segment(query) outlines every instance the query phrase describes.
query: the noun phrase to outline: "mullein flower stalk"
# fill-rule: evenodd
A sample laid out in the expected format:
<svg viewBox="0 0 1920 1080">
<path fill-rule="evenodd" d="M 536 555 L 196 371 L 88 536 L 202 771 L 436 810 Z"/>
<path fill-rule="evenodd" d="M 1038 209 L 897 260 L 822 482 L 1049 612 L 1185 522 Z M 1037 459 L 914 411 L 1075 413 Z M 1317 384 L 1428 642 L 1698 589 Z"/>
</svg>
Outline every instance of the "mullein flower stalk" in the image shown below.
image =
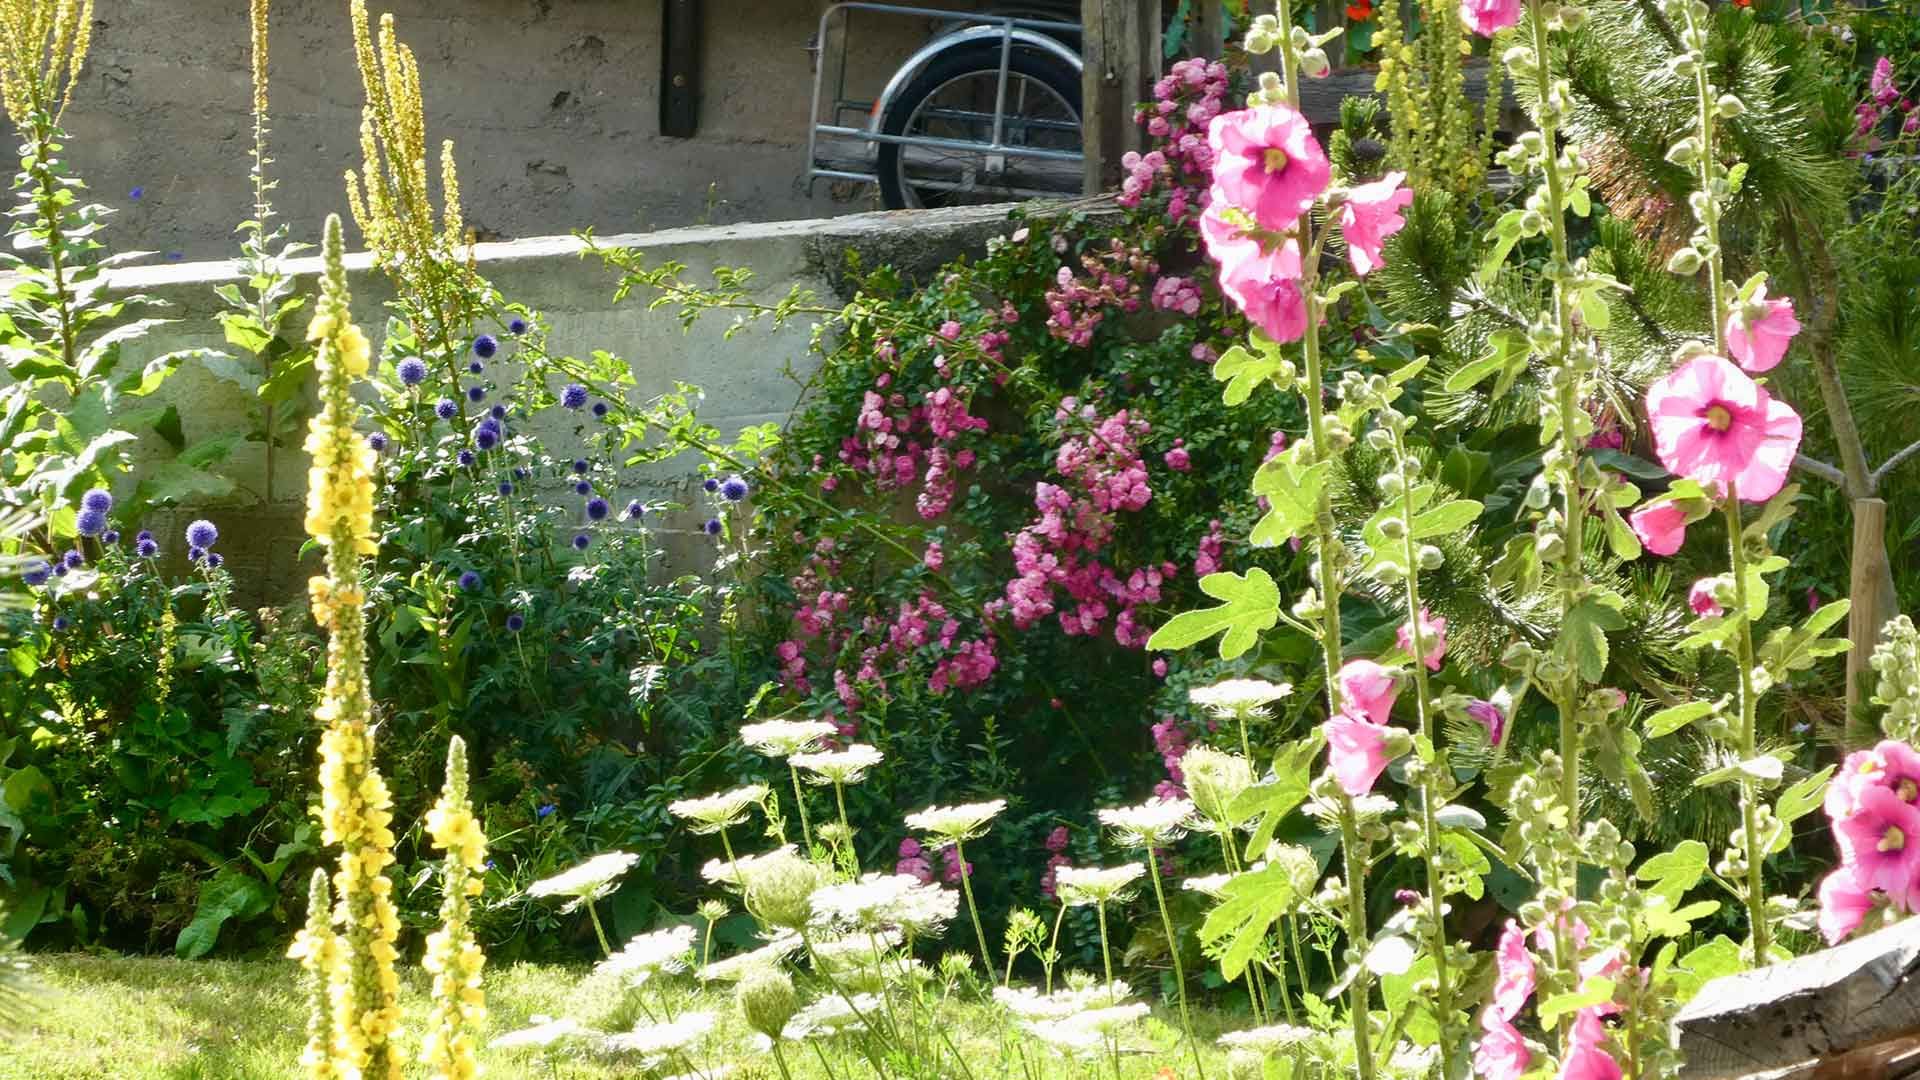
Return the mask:
<svg viewBox="0 0 1920 1080">
<path fill-rule="evenodd" d="M 306 977 L 308 1000 L 307 1041 L 300 1060 L 304 1075 L 310 1080 L 339 1080 L 332 1051 L 334 1025 L 329 983 L 336 952 L 336 937 L 331 921 L 332 901 L 325 867 L 316 867 L 310 881 L 308 911 L 304 928 L 297 933 L 287 955 L 300 961 Z"/>
<path fill-rule="evenodd" d="M 442 877 L 442 928 L 429 937 L 422 965 L 433 977 L 432 1006 L 421 1057 L 434 1080 L 468 1080 L 477 1075 L 475 1034 L 486 1019 L 486 1006 L 480 978 L 485 958 L 471 926 L 472 902 L 482 891 L 487 842 L 469 801 L 467 755 L 465 741 L 456 735 L 450 739 L 445 786 L 440 799 L 428 813 L 425 824 L 435 846 L 445 853 Z"/>
<path fill-rule="evenodd" d="M 400 1077 L 403 1057 L 393 1042 L 400 1020 L 395 942 L 399 926 L 387 869 L 394 861 L 390 793 L 374 763 L 373 710 L 367 675 L 365 602 L 361 558 L 377 551 L 372 522 L 374 453 L 356 429 L 359 410 L 350 393 L 353 382 L 368 372 L 368 339 L 351 323 L 340 220 L 331 215 L 325 225 L 323 288 L 308 337 L 319 344 L 315 362 L 321 408 L 312 420 L 305 446 L 311 459 L 306 529 L 325 550 L 326 575 L 309 580 L 315 622 L 330 632 L 326 678 L 316 718 L 322 725 L 321 771 L 323 842 L 339 846 L 334 921 L 340 929 L 328 983 L 335 1029 L 331 1054 L 342 1073 L 380 1080 Z"/>
</svg>

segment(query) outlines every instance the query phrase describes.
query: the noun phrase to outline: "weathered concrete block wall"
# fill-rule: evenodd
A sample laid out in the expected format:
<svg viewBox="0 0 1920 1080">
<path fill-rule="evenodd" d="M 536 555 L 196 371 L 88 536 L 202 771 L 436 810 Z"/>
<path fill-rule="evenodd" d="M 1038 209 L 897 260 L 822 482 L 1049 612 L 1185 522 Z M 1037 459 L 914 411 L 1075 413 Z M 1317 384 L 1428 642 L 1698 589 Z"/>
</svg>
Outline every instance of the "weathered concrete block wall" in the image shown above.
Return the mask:
<svg viewBox="0 0 1920 1080">
<path fill-rule="evenodd" d="M 661 0 L 371 0 L 373 17 L 389 10 L 420 61 L 431 143 L 454 139 L 469 222 L 483 240 L 567 233 L 590 225 L 603 234 L 707 223 L 792 219 L 876 208 L 870 191 L 821 184 L 810 198 L 802 181 L 811 76 L 808 42 L 828 0 L 703 0 L 698 132 L 685 140 L 658 134 L 663 41 Z M 149 248 L 183 260 L 220 258 L 233 250 L 233 225 L 251 210 L 248 156 L 251 146 L 248 20 L 246 0 L 99 0 L 91 55 L 67 118 L 72 162 L 100 200 L 121 209 L 112 237 L 117 248 Z M 324 214 L 345 211 L 341 173 L 358 165 L 362 92 L 353 59 L 346 0 L 276 0 L 272 9 L 271 87 L 277 206 L 299 239 L 316 240 Z M 852 70 L 873 80 L 892 70 L 928 34 L 928 20 L 894 18 L 863 34 Z M 969 7 L 963 0 L 919 0 L 922 7 Z"/>
<path fill-rule="evenodd" d="M 603 348 L 629 361 L 638 383 L 631 399 L 637 403 L 688 381 L 706 390 L 701 416 L 730 437 L 742 427 L 787 419 L 803 388 L 785 369 L 804 377 L 813 369 L 809 325 L 791 324 L 777 332 L 758 325 L 723 341 L 730 317 L 716 313 L 684 333 L 673 310 L 648 311 L 645 296 L 614 304 L 617 275 L 573 237 L 545 237 L 478 246 L 477 267 L 509 299 L 540 311 L 550 323 L 549 351 L 582 357 Z M 963 252 L 978 252 L 990 236 L 1011 230 L 1003 206 L 750 225 L 705 227 L 602 237 L 598 244 L 635 249 L 650 265 L 672 260 L 686 264 L 692 280 L 708 280 L 717 266 L 752 267 L 752 294 L 771 303 L 798 286 L 834 304 L 850 249 L 868 266 L 892 264 L 918 280 Z M 281 450 L 274 463 L 274 502 L 266 502 L 266 454 L 261 443 L 244 443 L 222 470 L 238 485 L 229 500 L 162 511 L 143 523 L 169 539 L 166 556 L 182 569 L 181 530 L 194 517 L 207 516 L 221 526 L 223 550 L 249 602 L 297 596 L 306 572 L 297 566 L 307 462 L 303 454 Z M 174 323 L 158 328 L 127 354 L 128 364 L 184 348 L 226 348 L 214 316 L 222 307 L 213 289 L 242 279 L 231 262 L 159 264 L 113 271 L 108 279 L 113 292 L 141 292 L 166 302 Z M 178 407 L 187 444 L 247 427 L 248 394 L 189 361 L 155 397 Z M 392 290 L 363 254 L 348 257 L 356 319 L 378 344 Z M 633 476 L 622 497 L 688 497 L 693 459 Z M 679 567 L 695 566 L 708 545 L 692 541 L 695 514 L 666 524 L 669 554 Z M 557 455 L 573 452 L 572 429 L 563 417 L 550 415 L 530 425 Z M 164 461 L 173 450 L 149 432 L 136 448 L 136 474 L 123 485 L 130 492 L 141 464 Z M 318 264 L 310 259 L 295 263 L 303 291 L 311 291 Z"/>
</svg>

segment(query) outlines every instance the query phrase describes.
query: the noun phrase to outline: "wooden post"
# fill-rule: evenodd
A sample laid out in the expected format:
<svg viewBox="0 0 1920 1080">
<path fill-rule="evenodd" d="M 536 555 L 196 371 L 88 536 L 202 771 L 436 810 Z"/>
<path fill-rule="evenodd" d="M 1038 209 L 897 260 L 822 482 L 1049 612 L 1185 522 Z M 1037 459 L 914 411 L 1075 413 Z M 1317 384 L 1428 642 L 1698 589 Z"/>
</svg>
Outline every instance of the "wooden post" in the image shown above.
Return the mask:
<svg viewBox="0 0 1920 1080">
<path fill-rule="evenodd" d="M 1134 121 L 1134 108 L 1152 97 L 1152 87 L 1160 72 L 1160 37 L 1159 0 L 1082 0 L 1083 44 L 1083 92 L 1082 121 L 1085 193 L 1090 194 L 1117 189 L 1121 179 L 1121 158 L 1124 152 L 1141 148 L 1141 129 Z"/>
<path fill-rule="evenodd" d="M 1196 13 L 1191 30 L 1189 51 L 1193 56 L 1216 60 L 1224 58 L 1225 44 L 1225 0 L 1193 0 Z"/>
<path fill-rule="evenodd" d="M 1873 677 L 1869 665 L 1870 655 L 1879 642 L 1883 626 L 1898 613 L 1884 539 L 1887 503 L 1879 498 L 1854 499 L 1851 506 L 1854 526 L 1851 565 L 1849 628 L 1850 649 L 1847 660 L 1845 704 L 1849 717 L 1870 690 Z"/>
</svg>

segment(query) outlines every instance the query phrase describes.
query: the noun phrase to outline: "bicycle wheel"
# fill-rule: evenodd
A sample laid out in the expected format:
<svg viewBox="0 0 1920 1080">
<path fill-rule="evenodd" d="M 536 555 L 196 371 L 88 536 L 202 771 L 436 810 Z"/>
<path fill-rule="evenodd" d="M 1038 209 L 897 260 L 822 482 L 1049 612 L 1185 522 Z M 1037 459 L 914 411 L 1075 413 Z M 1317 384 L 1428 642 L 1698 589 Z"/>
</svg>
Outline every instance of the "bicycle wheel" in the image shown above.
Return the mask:
<svg viewBox="0 0 1920 1080">
<path fill-rule="evenodd" d="M 933 144 L 880 143 L 875 164 L 885 207 L 894 209 L 980 204 L 1079 193 L 1082 167 L 1077 159 L 1046 158 L 992 150 L 995 103 L 999 85 L 1001 47 L 998 42 L 979 42 L 937 56 L 908 85 L 882 116 L 881 133 L 940 140 Z M 1059 58 L 1016 42 L 1009 57 L 1001 147 L 1078 153 L 1080 149 L 1081 82 L 1079 72 Z"/>
</svg>

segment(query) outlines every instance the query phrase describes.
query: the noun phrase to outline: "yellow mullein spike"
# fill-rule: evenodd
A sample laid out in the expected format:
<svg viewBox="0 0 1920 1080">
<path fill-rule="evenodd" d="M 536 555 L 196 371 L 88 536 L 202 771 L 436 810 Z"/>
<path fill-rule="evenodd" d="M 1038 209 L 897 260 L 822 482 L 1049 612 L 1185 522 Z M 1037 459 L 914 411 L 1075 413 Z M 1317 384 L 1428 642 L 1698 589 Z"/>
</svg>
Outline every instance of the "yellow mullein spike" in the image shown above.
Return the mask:
<svg viewBox="0 0 1920 1080">
<path fill-rule="evenodd" d="M 323 842 L 341 847 L 334 880 L 334 923 L 340 928 L 327 982 L 332 1021 L 329 1057 L 341 1077 L 399 1080 L 403 1056 L 393 1041 L 400 1023 L 395 943 L 399 927 L 387 870 L 393 861 L 391 796 L 374 763 L 373 716 L 366 666 L 366 628 L 361 557 L 375 550 L 372 528 L 374 455 L 355 427 L 360 411 L 350 391 L 370 366 L 368 341 L 351 320 L 340 218 L 333 214 L 324 227 L 322 292 L 307 336 L 319 343 L 314 363 L 321 409 L 311 420 L 305 447 L 311 456 L 306 527 L 325 549 L 326 586 L 311 590 L 329 631 L 326 681 L 314 716 L 322 725 L 320 777 Z"/>
<path fill-rule="evenodd" d="M 466 744 L 456 735 L 449 742 L 446 781 L 440 799 L 427 814 L 425 826 L 436 847 L 444 852 L 442 928 L 428 938 L 423 966 L 433 977 L 431 1014 L 423 1042 L 422 1061 L 430 1067 L 432 1080 L 468 1080 L 477 1075 L 473 1037 L 487 1016 L 480 982 L 484 957 L 471 928 L 471 901 L 481 894 L 487 842 L 469 802 Z"/>
<path fill-rule="evenodd" d="M 297 933 L 287 955 L 300 961 L 308 977 L 308 1039 L 300 1060 L 307 1080 L 335 1080 L 339 1077 L 331 1050 L 334 1025 L 329 980 L 337 959 L 336 935 L 331 922 L 332 901 L 329 892 L 327 871 L 316 867 L 310 882 L 309 903 L 305 927 Z"/>
<path fill-rule="evenodd" d="M 457 250 L 465 240 L 465 231 L 453 140 L 443 140 L 441 158 L 442 209 L 444 241 L 448 248 Z"/>
</svg>

